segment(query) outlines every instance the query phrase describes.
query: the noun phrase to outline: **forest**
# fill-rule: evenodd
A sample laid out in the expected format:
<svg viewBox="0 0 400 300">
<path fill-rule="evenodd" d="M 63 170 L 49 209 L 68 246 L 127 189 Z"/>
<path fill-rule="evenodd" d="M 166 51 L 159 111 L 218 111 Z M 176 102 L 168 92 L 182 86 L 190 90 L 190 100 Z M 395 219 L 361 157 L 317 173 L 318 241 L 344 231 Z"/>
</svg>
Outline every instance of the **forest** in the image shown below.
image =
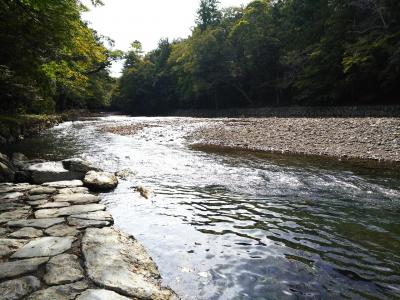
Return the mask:
<svg viewBox="0 0 400 300">
<path fill-rule="evenodd" d="M 218 0 L 200 0 L 196 21 L 189 38 L 175 40 L 161 39 L 157 48 L 145 54 L 139 41 L 134 41 L 127 54 L 113 49 L 113 40 L 96 33 L 81 17 L 81 13 L 89 9 L 77 0 L 54 1 L 40 0 L 0 0 L 0 36 L 2 43 L 0 50 L 0 111 L 4 113 L 46 113 L 74 108 L 103 109 L 107 108 L 135 114 L 166 114 L 177 109 L 218 109 L 236 107 L 338 105 L 397 104 L 400 91 L 400 1 L 394 0 L 257 0 L 244 7 L 221 8 Z M 124 58 L 124 67 L 121 77 L 117 79 L 111 77 L 108 69 L 112 62 Z M 92 0 L 92 5 L 102 5 L 100 0 Z"/>
</svg>

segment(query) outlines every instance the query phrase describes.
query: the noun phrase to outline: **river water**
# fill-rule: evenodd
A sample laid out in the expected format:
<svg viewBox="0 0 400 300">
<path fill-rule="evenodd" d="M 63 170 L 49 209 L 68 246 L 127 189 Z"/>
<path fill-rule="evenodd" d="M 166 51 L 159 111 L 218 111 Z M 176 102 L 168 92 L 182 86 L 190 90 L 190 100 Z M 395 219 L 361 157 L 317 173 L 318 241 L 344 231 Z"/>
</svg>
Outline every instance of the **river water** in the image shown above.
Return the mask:
<svg viewBox="0 0 400 300">
<path fill-rule="evenodd" d="M 397 170 L 355 165 L 335 161 L 260 154 L 242 151 L 210 151 L 190 147 L 184 136 L 197 127 L 213 121 L 184 118 L 135 118 L 120 116 L 109 116 L 85 121 L 67 122 L 48 130 L 37 138 L 28 139 L 8 151 L 18 150 L 34 157 L 57 159 L 75 156 L 85 158 L 108 171 L 127 170 L 129 175 L 114 192 L 102 195 L 103 201 L 114 216 L 116 226 L 137 238 L 145 247 L 158 265 L 164 281 L 184 299 L 336 299 L 340 298 L 365 299 L 400 299 L 400 177 Z M 133 137 L 101 132 L 101 127 L 111 125 L 124 125 L 133 123 L 147 125 Z M 149 200 L 144 199 L 134 190 L 134 186 L 146 186 L 155 193 Z"/>
</svg>

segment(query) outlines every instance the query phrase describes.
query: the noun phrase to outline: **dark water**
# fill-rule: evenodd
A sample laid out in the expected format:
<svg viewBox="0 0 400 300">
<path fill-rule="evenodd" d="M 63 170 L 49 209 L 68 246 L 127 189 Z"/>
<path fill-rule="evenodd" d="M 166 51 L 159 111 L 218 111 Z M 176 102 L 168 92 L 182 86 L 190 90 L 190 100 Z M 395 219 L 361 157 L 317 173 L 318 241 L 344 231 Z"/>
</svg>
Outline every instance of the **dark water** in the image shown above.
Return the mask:
<svg viewBox="0 0 400 300">
<path fill-rule="evenodd" d="M 65 123 L 50 130 L 38 138 L 27 140 L 16 148 L 35 157 L 61 158 L 75 156 L 84 157 L 110 171 L 128 169 L 132 175 L 122 182 L 114 193 L 102 195 L 104 201 L 114 216 L 116 225 L 141 241 L 158 264 L 165 283 L 169 285 L 184 299 L 374 299 L 400 299 L 400 176 L 398 170 L 354 165 L 333 161 L 317 160 L 295 157 L 283 157 L 245 152 L 200 151 L 189 147 L 184 137 L 187 132 L 209 120 L 202 121 L 182 118 L 146 118 L 106 117 L 98 120 Z M 127 137 L 101 133 L 98 128 L 106 124 L 128 124 L 133 122 L 151 125 L 133 137 Z M 150 201 L 142 198 L 131 188 L 138 185 L 150 187 L 155 195 Z"/>
</svg>

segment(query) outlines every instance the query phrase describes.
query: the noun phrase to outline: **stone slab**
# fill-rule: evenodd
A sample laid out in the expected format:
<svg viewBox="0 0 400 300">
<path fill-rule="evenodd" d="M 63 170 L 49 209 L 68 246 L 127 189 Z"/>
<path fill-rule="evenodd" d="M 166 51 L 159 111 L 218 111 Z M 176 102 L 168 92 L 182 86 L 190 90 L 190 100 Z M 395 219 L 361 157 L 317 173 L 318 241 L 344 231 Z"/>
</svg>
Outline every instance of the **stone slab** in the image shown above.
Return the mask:
<svg viewBox="0 0 400 300">
<path fill-rule="evenodd" d="M 72 284 L 60 285 L 41 290 L 37 291 L 29 296 L 26 300 L 74 300 L 77 296 L 88 288 L 88 284 L 84 281 L 80 281 Z"/>
<path fill-rule="evenodd" d="M 33 240 L 15 252 L 11 257 L 14 258 L 26 258 L 41 257 L 54 256 L 62 253 L 70 249 L 74 240 L 74 237 L 44 237 Z"/>
<path fill-rule="evenodd" d="M 17 300 L 25 297 L 33 292 L 38 290 L 40 288 L 41 284 L 39 279 L 33 276 L 28 276 L 16 279 L 15 279 L 0 283 L 0 294 L 1 299 L 6 300 Z"/>
<path fill-rule="evenodd" d="M 63 218 L 48 218 L 44 219 L 29 219 L 25 220 L 11 221 L 7 223 L 7 226 L 12 227 L 32 227 L 42 229 L 48 228 L 57 224 L 63 223 L 66 220 Z"/>
<path fill-rule="evenodd" d="M 81 204 L 94 203 L 98 203 L 101 199 L 97 196 L 89 194 L 67 194 L 61 195 L 60 194 L 53 197 L 53 198 L 55 202 L 68 202 L 74 204 Z"/>
<path fill-rule="evenodd" d="M 22 275 L 29 273 L 34 272 L 42 265 L 46 263 L 49 259 L 49 257 L 43 257 L 39 258 L 36 258 L 19 260 L 0 264 L 0 280 L 7 278 L 10 278 Z"/>
<path fill-rule="evenodd" d="M 9 234 L 10 239 L 11 238 L 20 239 L 31 239 L 41 237 L 43 236 L 43 231 L 32 227 L 26 227 Z"/>
<path fill-rule="evenodd" d="M 107 290 L 101 289 L 88 289 L 77 297 L 76 300 L 127 300 L 132 299 L 120 295 L 115 292 Z"/>
<path fill-rule="evenodd" d="M 35 216 L 37 219 L 46 218 L 51 218 L 63 216 L 68 216 L 72 215 L 85 213 L 89 212 L 105 210 L 105 206 L 101 204 L 87 204 L 85 205 L 75 205 L 67 207 L 50 209 L 44 209 L 38 210 L 35 212 Z"/>
<path fill-rule="evenodd" d="M 46 265 L 46 272 L 43 278 L 46 284 L 51 285 L 58 285 L 76 282 L 84 278 L 84 272 L 82 267 L 80 266 L 78 256 L 71 254 L 62 254 L 51 258 Z"/>
</svg>

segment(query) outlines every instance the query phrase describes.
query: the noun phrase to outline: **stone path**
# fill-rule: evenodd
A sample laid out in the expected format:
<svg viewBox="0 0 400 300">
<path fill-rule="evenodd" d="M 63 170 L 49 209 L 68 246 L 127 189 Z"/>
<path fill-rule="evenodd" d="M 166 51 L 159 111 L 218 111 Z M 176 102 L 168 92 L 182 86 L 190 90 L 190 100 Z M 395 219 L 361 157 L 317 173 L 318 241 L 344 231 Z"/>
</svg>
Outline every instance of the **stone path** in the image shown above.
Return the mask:
<svg viewBox="0 0 400 300">
<path fill-rule="evenodd" d="M 81 300 L 168 299 L 179 299 L 173 291 L 161 285 L 161 277 L 155 264 L 142 246 L 134 238 L 122 233 L 112 226 L 113 219 L 110 213 L 105 210 L 105 206 L 99 203 L 100 199 L 97 195 L 91 194 L 81 181 L 74 180 L 37 185 L 0 183 L 0 299 L 58 300 L 73 299 Z"/>
</svg>

